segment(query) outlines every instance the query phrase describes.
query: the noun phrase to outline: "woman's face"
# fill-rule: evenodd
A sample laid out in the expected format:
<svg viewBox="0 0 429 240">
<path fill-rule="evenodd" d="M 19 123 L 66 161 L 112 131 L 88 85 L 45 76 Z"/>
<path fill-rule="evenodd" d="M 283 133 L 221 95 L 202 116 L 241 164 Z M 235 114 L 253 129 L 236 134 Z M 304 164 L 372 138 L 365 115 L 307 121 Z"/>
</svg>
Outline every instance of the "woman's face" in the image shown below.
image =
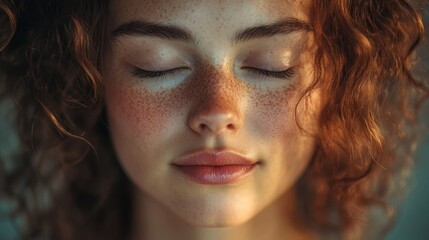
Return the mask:
<svg viewBox="0 0 429 240">
<path fill-rule="evenodd" d="M 315 151 L 315 138 L 299 129 L 296 122 L 298 118 L 303 128 L 310 132 L 317 131 L 319 96 L 317 89 L 298 104 L 296 117 L 295 107 L 302 92 L 313 80 L 313 51 L 311 33 L 307 26 L 306 1 L 229 0 L 187 0 L 183 1 L 167 0 L 112 0 L 109 9 L 103 68 L 105 83 L 105 98 L 109 128 L 116 153 L 123 168 L 138 190 L 191 224 L 202 226 L 231 226 L 247 221 L 288 191 L 304 172 Z"/>
</svg>

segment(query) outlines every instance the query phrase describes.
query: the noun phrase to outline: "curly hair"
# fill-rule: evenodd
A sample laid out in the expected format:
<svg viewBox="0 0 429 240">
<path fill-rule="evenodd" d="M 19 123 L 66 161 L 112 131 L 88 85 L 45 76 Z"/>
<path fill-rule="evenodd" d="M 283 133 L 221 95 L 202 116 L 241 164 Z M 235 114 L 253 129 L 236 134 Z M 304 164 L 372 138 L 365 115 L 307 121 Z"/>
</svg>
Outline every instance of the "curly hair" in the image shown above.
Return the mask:
<svg viewBox="0 0 429 240">
<path fill-rule="evenodd" d="M 12 100 L 15 107 L 14 124 L 19 141 L 18 150 L 9 158 L 0 159 L 0 191 L 2 198 L 16 203 L 10 217 L 23 219 L 20 235 L 21 239 L 123 239 L 128 236 L 131 217 L 131 184 L 117 162 L 109 137 L 104 110 L 102 77 L 100 72 L 104 35 L 105 20 L 108 4 L 107 0 L 44 1 L 43 5 L 35 1 L 13 0 L 0 0 L 0 87 L 2 100 Z M 362 229 L 375 222 L 382 222 L 374 233 L 366 233 L 375 236 L 382 236 L 390 229 L 395 217 L 391 208 L 395 197 L 401 196 L 404 189 L 403 183 L 413 162 L 411 155 L 416 140 L 417 116 L 422 103 L 429 97 L 427 82 L 417 80 L 411 72 L 414 62 L 414 51 L 423 38 L 423 25 L 418 6 L 407 0 L 378 1 L 342 0 L 314 0 L 309 10 L 310 21 L 317 47 L 314 61 L 316 77 L 302 98 L 316 88 L 322 91 L 322 107 L 317 135 L 318 145 L 314 158 L 305 174 L 298 182 L 299 216 L 303 223 L 317 231 L 343 238 L 350 238 L 363 234 Z M 381 207 L 385 222 L 370 215 L 376 207 Z"/>
</svg>

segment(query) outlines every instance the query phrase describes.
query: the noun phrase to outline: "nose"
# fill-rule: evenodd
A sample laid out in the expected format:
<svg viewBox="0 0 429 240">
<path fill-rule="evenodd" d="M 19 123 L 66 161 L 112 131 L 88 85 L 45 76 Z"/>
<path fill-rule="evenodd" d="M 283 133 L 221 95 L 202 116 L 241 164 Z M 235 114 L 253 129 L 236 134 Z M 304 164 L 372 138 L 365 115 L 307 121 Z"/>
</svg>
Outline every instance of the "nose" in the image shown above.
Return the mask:
<svg viewBox="0 0 429 240">
<path fill-rule="evenodd" d="M 209 103 L 199 107 L 190 117 L 189 124 L 192 130 L 201 135 L 206 134 L 212 134 L 217 135 L 221 134 L 234 133 L 241 128 L 241 123 L 240 118 L 235 109 L 233 105 L 229 105 L 211 104 Z"/>
<path fill-rule="evenodd" d="M 221 134 L 231 134 L 236 132 L 243 126 L 242 110 L 243 96 L 243 86 L 237 84 L 235 80 L 227 77 L 221 74 L 212 74 L 214 75 L 199 79 L 199 84 L 196 84 L 195 91 L 193 93 L 194 104 L 188 116 L 188 124 L 193 131 L 201 135 L 204 134 L 211 134 L 216 135 Z"/>
</svg>

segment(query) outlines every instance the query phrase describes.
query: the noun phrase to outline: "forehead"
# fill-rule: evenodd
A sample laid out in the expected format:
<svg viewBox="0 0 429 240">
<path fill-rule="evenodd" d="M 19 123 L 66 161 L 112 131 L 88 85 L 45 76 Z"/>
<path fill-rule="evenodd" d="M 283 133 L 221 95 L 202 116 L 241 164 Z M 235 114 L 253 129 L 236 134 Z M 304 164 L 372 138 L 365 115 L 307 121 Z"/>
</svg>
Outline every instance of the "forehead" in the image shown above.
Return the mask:
<svg viewBox="0 0 429 240">
<path fill-rule="evenodd" d="M 200 26 L 209 26 L 227 29 L 227 25 L 232 23 L 237 27 L 243 27 L 273 22 L 283 18 L 290 17 L 302 20 L 307 20 L 308 0 L 182 0 L 180 1 L 174 0 L 113 0 L 110 3 L 108 17 L 109 21 L 108 25 L 112 28 L 124 22 L 133 20 L 142 19 L 150 21 L 186 26 L 190 28 Z"/>
</svg>

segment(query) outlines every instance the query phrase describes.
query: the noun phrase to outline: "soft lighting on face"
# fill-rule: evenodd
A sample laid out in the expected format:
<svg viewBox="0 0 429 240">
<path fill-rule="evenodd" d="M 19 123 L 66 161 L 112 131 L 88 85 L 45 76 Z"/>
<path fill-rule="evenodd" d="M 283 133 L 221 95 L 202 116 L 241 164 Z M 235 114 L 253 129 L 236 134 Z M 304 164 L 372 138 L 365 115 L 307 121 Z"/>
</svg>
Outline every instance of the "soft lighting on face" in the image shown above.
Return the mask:
<svg viewBox="0 0 429 240">
<path fill-rule="evenodd" d="M 175 214 L 182 220 L 195 226 L 233 226 L 247 222 L 288 192 L 305 170 L 315 150 L 315 142 L 312 137 L 302 134 L 296 124 L 294 111 L 301 88 L 301 83 L 311 79 L 311 62 L 301 62 L 304 55 L 310 54 L 302 43 L 310 34 L 305 29 L 306 24 L 299 12 L 282 9 L 280 1 L 276 14 L 266 8 L 257 7 L 262 1 L 231 1 L 227 3 L 215 1 L 204 1 L 197 4 L 192 1 L 157 1 L 148 6 L 146 1 L 112 1 L 111 8 L 121 9 L 111 21 L 114 39 L 106 43 L 103 69 L 107 114 L 111 136 L 119 161 L 140 195 L 142 201 L 154 201 Z M 188 168 L 184 172 L 173 165 L 180 158 L 199 151 L 230 151 L 258 163 L 249 171 L 234 167 L 224 167 L 223 171 L 205 166 Z M 304 110 L 298 106 L 304 126 L 315 130 L 316 107 Z M 165 11 L 175 18 L 170 22 L 164 15 Z M 232 160 L 218 158 L 219 162 Z M 223 176 L 229 180 L 219 180 Z M 138 66 L 139 70 L 129 66 Z"/>
</svg>

